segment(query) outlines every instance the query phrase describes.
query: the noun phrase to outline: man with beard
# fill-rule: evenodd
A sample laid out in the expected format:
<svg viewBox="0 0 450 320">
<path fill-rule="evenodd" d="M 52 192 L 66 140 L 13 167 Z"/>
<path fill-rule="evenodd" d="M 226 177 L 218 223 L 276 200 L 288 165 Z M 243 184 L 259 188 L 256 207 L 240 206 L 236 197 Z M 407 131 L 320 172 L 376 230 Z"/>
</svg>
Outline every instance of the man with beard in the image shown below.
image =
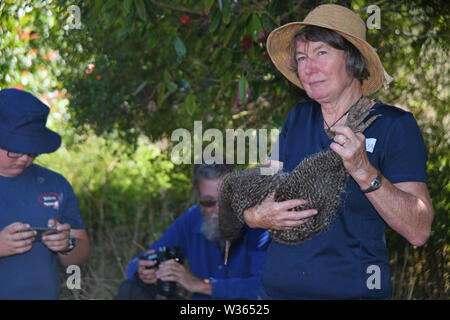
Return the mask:
<svg viewBox="0 0 450 320">
<path fill-rule="evenodd" d="M 224 265 L 224 252 L 225 242 L 220 237 L 218 225 L 218 203 L 219 189 L 224 175 L 233 170 L 235 166 L 224 164 L 201 164 L 194 167 L 193 185 L 198 203 L 190 208 L 178 218 L 159 240 L 152 244 L 146 252 L 142 253 L 132 260 L 127 269 L 127 280 L 122 283 L 119 289 L 117 299 L 151 299 L 166 298 L 158 294 L 155 283 L 159 280 L 176 282 L 180 286 L 192 294 L 192 299 L 256 299 L 260 282 L 259 276 L 265 261 L 266 249 L 270 240 L 268 233 L 262 229 L 252 229 L 244 226 L 240 237 L 234 241 L 229 253 L 228 263 Z M 156 262 L 140 259 L 164 246 L 172 249 L 178 247 L 181 260 L 186 258 L 189 262 L 190 270 L 174 259 L 167 260 L 161 263 L 155 268 Z M 178 296 L 167 297 L 173 299 L 182 298 Z"/>
</svg>

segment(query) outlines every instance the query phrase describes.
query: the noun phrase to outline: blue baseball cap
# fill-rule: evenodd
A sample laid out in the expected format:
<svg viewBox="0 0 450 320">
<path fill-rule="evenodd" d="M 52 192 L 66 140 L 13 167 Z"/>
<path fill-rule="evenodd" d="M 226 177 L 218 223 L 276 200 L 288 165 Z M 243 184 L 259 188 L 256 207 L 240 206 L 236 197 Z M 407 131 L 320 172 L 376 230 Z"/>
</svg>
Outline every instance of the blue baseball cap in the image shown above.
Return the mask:
<svg viewBox="0 0 450 320">
<path fill-rule="evenodd" d="M 47 106 L 38 99 L 28 92 L 16 89 L 4 89 L 0 91 L 0 148 L 13 152 L 34 154 L 49 153 L 56 151 L 61 146 L 61 139 L 60 135 L 46 127 L 47 118 L 49 113 L 49 107 Z"/>
</svg>

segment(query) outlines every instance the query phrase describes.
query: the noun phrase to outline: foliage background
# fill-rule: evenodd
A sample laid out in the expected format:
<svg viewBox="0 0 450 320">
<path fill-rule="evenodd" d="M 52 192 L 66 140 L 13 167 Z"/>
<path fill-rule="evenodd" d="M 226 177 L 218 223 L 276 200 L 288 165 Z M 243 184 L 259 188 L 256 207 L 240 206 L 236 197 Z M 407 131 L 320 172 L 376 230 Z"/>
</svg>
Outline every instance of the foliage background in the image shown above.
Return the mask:
<svg viewBox="0 0 450 320">
<path fill-rule="evenodd" d="M 381 28 L 368 30 L 368 41 L 377 49 L 385 68 L 396 79 L 389 90 L 383 89 L 372 97 L 413 112 L 422 130 L 428 151 L 428 184 L 436 215 L 429 241 L 422 248 L 413 247 L 391 230 L 387 230 L 394 299 L 449 299 L 449 252 L 450 170 L 448 97 L 449 81 L 449 5 L 444 1 L 357 1 L 198 0 L 58 1 L 0 0 L 0 88 L 15 87 L 33 92 L 51 107 L 50 125 L 63 135 L 63 146 L 58 152 L 40 157 L 40 163 L 64 174 L 72 184 L 78 197 L 93 249 L 91 257 L 83 269 L 82 290 L 63 290 L 63 299 L 113 299 L 129 260 L 158 237 L 193 201 L 190 183 L 192 166 L 171 163 L 171 133 L 178 128 L 193 130 L 193 120 L 203 120 L 203 129 L 216 128 L 223 131 L 227 128 L 281 128 L 285 117 L 294 104 L 306 98 L 305 94 L 285 80 L 272 64 L 264 48 L 269 31 L 288 22 L 302 20 L 309 10 L 321 3 L 337 3 L 352 8 L 366 21 L 369 16 L 366 10 L 369 5 L 378 5 L 381 11 Z M 71 4 L 79 7 L 82 29 L 70 29 L 73 18 Z"/>
</svg>

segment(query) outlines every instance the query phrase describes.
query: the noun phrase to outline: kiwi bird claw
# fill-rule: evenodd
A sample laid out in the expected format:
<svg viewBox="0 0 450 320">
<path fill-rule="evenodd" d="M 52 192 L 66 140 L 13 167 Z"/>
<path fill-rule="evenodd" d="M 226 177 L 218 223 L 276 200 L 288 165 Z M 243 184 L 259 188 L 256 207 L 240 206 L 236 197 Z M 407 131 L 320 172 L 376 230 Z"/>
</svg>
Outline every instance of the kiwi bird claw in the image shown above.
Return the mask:
<svg viewBox="0 0 450 320">
<path fill-rule="evenodd" d="M 222 236 L 229 244 L 239 233 L 244 223 L 243 212 L 259 204 L 270 194 L 274 192 L 274 201 L 279 202 L 294 199 L 306 199 L 308 203 L 295 208 L 296 211 L 310 209 L 316 209 L 319 213 L 308 218 L 307 222 L 288 230 L 268 230 L 273 240 L 281 243 L 295 245 L 309 239 L 329 227 L 337 213 L 340 203 L 341 195 L 344 190 L 348 174 L 339 155 L 330 149 L 312 155 L 305 159 L 290 173 L 280 171 L 272 175 L 261 175 L 259 167 L 229 173 L 224 178 L 219 193 L 219 228 Z M 365 97 L 356 104 L 350 108 L 346 123 L 354 132 L 362 132 L 370 126 L 380 115 L 373 116 L 364 123 L 364 119 L 370 114 L 372 104 L 369 102 L 364 105 Z M 224 262 L 227 262 L 229 245 Z"/>
</svg>

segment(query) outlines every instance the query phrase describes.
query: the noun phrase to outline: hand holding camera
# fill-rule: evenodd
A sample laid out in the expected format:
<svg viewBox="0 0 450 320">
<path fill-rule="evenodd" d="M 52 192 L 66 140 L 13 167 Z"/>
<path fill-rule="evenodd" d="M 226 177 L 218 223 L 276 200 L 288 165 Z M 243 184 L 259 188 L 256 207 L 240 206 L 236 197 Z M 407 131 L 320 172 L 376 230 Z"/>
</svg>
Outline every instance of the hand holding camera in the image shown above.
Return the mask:
<svg viewBox="0 0 450 320">
<path fill-rule="evenodd" d="M 173 269 L 169 266 L 177 265 L 178 270 L 185 269 L 181 262 L 178 246 L 173 249 L 163 246 L 155 250 L 150 250 L 142 257 L 138 263 L 138 274 L 140 279 L 147 284 L 154 284 L 156 281 L 156 286 L 158 294 L 167 297 L 174 295 L 176 290 L 176 279 L 163 279 L 161 275 L 173 274 Z"/>
<path fill-rule="evenodd" d="M 156 267 L 157 261 L 153 260 L 148 260 L 147 257 L 152 254 L 155 253 L 155 250 L 150 250 L 145 253 L 143 258 L 141 258 L 138 262 L 138 268 L 137 273 L 139 277 L 140 280 L 146 284 L 152 284 L 156 283 L 157 280 L 155 272 L 156 272 Z"/>
</svg>

